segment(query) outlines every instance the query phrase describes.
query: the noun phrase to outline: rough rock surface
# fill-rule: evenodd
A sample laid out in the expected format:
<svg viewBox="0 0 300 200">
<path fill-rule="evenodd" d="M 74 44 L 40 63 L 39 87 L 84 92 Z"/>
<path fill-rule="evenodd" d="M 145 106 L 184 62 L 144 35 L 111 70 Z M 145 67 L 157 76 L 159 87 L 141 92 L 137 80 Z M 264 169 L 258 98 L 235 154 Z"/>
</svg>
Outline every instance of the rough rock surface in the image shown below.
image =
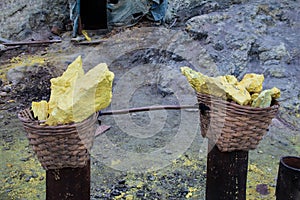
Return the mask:
<svg viewBox="0 0 300 200">
<path fill-rule="evenodd" d="M 265 75 L 266 81 L 263 88 L 270 88 L 276 85 L 282 90 L 282 106 L 287 110 L 293 110 L 294 115 L 299 113 L 300 95 L 299 90 L 295 88 L 300 84 L 299 62 L 300 58 L 299 54 L 300 36 L 299 7 L 299 1 L 283 1 L 279 2 L 274 0 L 266 2 L 257 1 L 255 2 L 249 1 L 242 4 L 233 5 L 225 9 L 193 17 L 186 22 L 186 29 L 195 40 L 198 40 L 201 45 L 205 47 L 216 64 L 221 75 L 232 74 L 238 77 L 242 77 L 246 73 L 260 73 Z M 288 119 L 291 123 L 297 126 L 296 119 Z M 289 106 L 294 105 L 294 109 Z"/>
<path fill-rule="evenodd" d="M 241 77 L 246 73 L 263 73 L 265 77 L 264 88 L 279 87 L 282 91 L 282 96 L 279 100 L 281 105 L 279 115 L 274 118 L 268 132 L 260 143 L 257 149 L 249 152 L 249 168 L 247 180 L 247 199 L 274 199 L 279 157 L 289 155 L 299 155 L 300 127 L 299 117 L 300 93 L 299 83 L 300 37 L 298 33 L 300 26 L 300 0 L 265 1 L 261 0 L 203 1 L 183 1 L 182 8 L 179 0 L 170 2 L 174 7 L 170 14 L 176 16 L 163 26 L 144 27 L 143 25 L 114 31 L 98 45 L 92 46 L 77 45 L 70 43 L 71 33 L 62 34 L 62 43 L 50 45 L 44 53 L 37 51 L 36 56 L 45 56 L 48 63 L 34 74 L 23 71 L 21 82 L 15 86 L 2 76 L 1 95 L 0 101 L 1 153 L 5 155 L 0 163 L 3 186 L 0 191 L 0 199 L 42 199 L 45 195 L 45 175 L 30 149 L 22 127 L 15 115 L 18 110 L 33 100 L 47 99 L 49 92 L 48 80 L 55 74 L 51 71 L 61 71 L 80 54 L 83 58 L 83 64 L 86 71 L 100 62 L 106 62 L 115 74 L 111 109 L 123 109 L 143 106 L 169 104 L 192 104 L 196 102 L 195 94 L 179 71 L 179 67 L 188 66 L 208 75 L 233 74 Z M 96 138 L 92 152 L 91 199 L 186 199 L 204 199 L 205 189 L 206 144 L 199 132 L 199 112 L 194 109 L 177 111 L 169 110 L 135 113 L 129 115 L 101 116 L 102 124 L 111 125 L 110 130 Z M 16 35 L 12 26 L 11 34 L 7 29 L 1 32 L 16 39 L 24 37 L 23 31 Z M 269 194 L 262 196 L 257 189 L 265 184 Z M 18 51 L 26 59 L 27 46 Z M 10 51 L 6 51 L 0 58 L 9 58 Z"/>
<path fill-rule="evenodd" d="M 64 0 L 45 0 L 41 1 L 37 0 L 11 0 L 7 1 L 1 1 L 0 4 L 1 11 L 0 16 L 0 24 L 1 28 L 0 33 L 0 37 L 13 40 L 34 39 L 34 40 L 43 39 L 47 39 L 50 33 L 52 26 L 57 26 L 61 28 L 61 29 L 65 29 L 65 27 L 69 22 L 69 8 L 68 1 Z"/>
</svg>

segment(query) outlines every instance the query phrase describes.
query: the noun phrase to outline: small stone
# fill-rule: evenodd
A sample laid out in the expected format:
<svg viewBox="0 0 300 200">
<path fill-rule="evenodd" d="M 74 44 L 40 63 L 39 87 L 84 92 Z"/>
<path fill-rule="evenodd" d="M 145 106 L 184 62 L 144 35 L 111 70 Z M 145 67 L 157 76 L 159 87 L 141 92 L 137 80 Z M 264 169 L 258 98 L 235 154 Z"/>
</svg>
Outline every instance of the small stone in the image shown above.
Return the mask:
<svg viewBox="0 0 300 200">
<path fill-rule="evenodd" d="M 170 150 L 165 150 L 165 153 L 170 155 L 170 154 L 174 153 Z"/>
<path fill-rule="evenodd" d="M 29 182 L 31 178 L 31 176 L 27 177 L 25 179 L 26 182 Z"/>
<path fill-rule="evenodd" d="M 94 198 L 98 199 L 102 198 L 102 195 L 100 194 L 96 194 L 95 193 Z"/>
<path fill-rule="evenodd" d="M 213 45 L 215 46 L 213 46 L 215 50 L 220 51 L 222 51 L 224 49 L 224 45 L 222 43 L 218 42 L 215 44 Z"/>
<path fill-rule="evenodd" d="M 120 180 L 119 179 L 118 184 L 125 184 L 126 180 Z"/>
<path fill-rule="evenodd" d="M 143 191 L 139 190 L 139 192 L 138 190 L 136 194 L 137 196 L 138 197 L 143 197 L 145 193 Z"/>
<path fill-rule="evenodd" d="M 38 174 L 37 173 L 33 173 L 31 177 L 33 178 L 37 178 L 38 176 Z"/>
<path fill-rule="evenodd" d="M 157 86 L 158 92 L 158 93 L 162 95 L 163 97 L 174 94 L 174 91 L 173 93 L 172 89 L 165 87 L 163 87 L 159 85 Z"/>
<path fill-rule="evenodd" d="M 7 93 L 11 91 L 11 86 L 10 85 L 6 85 L 4 86 L 3 86 L 2 90 L 3 92 L 7 92 Z"/>
<path fill-rule="evenodd" d="M 0 44 L 0 51 L 6 51 L 7 49 L 8 48 L 4 45 Z"/>
<path fill-rule="evenodd" d="M 153 181 L 156 179 L 155 176 L 150 175 L 146 178 L 148 178 L 148 180 Z"/>
<path fill-rule="evenodd" d="M 0 92 L 0 96 L 2 97 L 6 97 L 7 96 L 7 92 Z"/>
<path fill-rule="evenodd" d="M 40 181 L 44 180 L 44 177 L 42 175 L 39 179 Z"/>
<path fill-rule="evenodd" d="M 263 195 L 267 195 L 270 194 L 268 187 L 268 185 L 264 184 L 259 184 L 256 186 L 256 190 L 259 194 Z"/>
<path fill-rule="evenodd" d="M 10 148 L 11 147 L 7 146 L 2 149 L 6 151 L 10 150 Z"/>
<path fill-rule="evenodd" d="M 117 196 L 121 195 L 121 192 L 118 190 L 113 190 L 111 193 L 112 196 Z"/>
<path fill-rule="evenodd" d="M 8 189 L 7 188 L 6 193 L 8 193 L 12 191 L 12 189 Z"/>
<path fill-rule="evenodd" d="M 189 189 L 187 188 L 183 188 L 181 191 L 182 195 L 184 196 L 188 194 L 189 193 Z"/>
<path fill-rule="evenodd" d="M 54 25 L 51 29 L 51 33 L 52 33 L 56 35 L 60 35 L 61 31 L 61 30 L 58 26 Z"/>
<path fill-rule="evenodd" d="M 25 158 L 22 158 L 19 160 L 25 162 L 29 160 L 29 157 Z"/>
</svg>

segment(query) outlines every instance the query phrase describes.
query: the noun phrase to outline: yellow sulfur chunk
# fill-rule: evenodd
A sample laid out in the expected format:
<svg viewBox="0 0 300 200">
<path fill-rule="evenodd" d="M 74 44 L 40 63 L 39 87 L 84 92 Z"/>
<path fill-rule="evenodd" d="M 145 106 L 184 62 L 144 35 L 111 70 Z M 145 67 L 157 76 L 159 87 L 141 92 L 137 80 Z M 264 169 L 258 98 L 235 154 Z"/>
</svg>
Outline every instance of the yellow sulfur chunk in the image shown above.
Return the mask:
<svg viewBox="0 0 300 200">
<path fill-rule="evenodd" d="M 57 99 L 55 108 L 50 112 L 50 115 L 45 124 L 51 125 L 55 125 L 59 123 L 63 123 L 78 122 L 82 121 L 97 111 L 101 110 L 109 105 L 112 97 L 112 82 L 114 77 L 113 73 L 109 71 L 107 65 L 103 63 L 96 66 L 83 76 L 78 78 L 74 84 L 72 88 L 65 88 L 65 93 L 60 95 L 52 98 Z"/>
<path fill-rule="evenodd" d="M 246 105 L 250 102 L 251 98 L 251 97 L 248 91 L 243 87 L 237 84 L 238 83 L 237 79 L 233 76 L 232 75 L 213 77 L 209 77 L 204 75 L 199 72 L 196 72 L 191 69 L 187 67 L 183 67 L 181 69 L 182 73 L 186 76 L 189 82 L 196 91 L 202 93 L 208 94 L 225 99 L 226 100 L 231 99 L 241 105 Z"/>
<path fill-rule="evenodd" d="M 92 41 L 92 40 L 88 35 L 87 31 L 83 30 L 82 29 L 82 33 L 87 41 Z"/>
<path fill-rule="evenodd" d="M 272 98 L 276 98 L 275 99 L 280 97 L 280 90 L 278 88 L 274 87 L 271 89 L 262 91 L 258 96 L 256 99 L 254 99 L 251 106 L 254 107 L 265 108 L 270 106 L 272 102 Z"/>
<path fill-rule="evenodd" d="M 187 78 L 189 82 L 196 91 L 202 93 L 212 95 L 227 100 L 232 100 L 241 105 L 250 105 L 253 107 L 258 107 L 262 108 L 269 107 L 271 104 L 272 100 L 280 97 L 280 90 L 275 87 L 269 90 L 266 90 L 261 92 L 264 79 L 264 76 L 262 75 L 252 73 L 250 74 L 246 74 L 239 83 L 235 76 L 230 75 L 214 77 L 209 77 L 202 74 L 193 70 L 188 67 L 182 67 L 181 70 L 182 74 Z M 254 93 L 251 96 L 250 93 Z"/>
<path fill-rule="evenodd" d="M 44 100 L 43 100 L 39 102 L 32 102 L 31 108 L 34 114 L 35 119 L 37 116 L 38 120 L 46 120 L 48 116 L 48 102 Z"/>
<path fill-rule="evenodd" d="M 84 76 L 84 72 L 82 68 L 82 61 L 81 56 L 78 56 L 68 67 L 66 71 L 64 72 L 62 76 L 55 78 L 50 79 L 51 85 L 51 93 L 49 103 L 49 113 L 53 113 L 54 111 L 53 110 L 57 108 L 58 101 L 60 101 L 61 97 L 68 93 L 68 94 L 72 91 L 73 91 L 75 87 L 74 86 L 77 79 L 83 76 Z"/>
<path fill-rule="evenodd" d="M 207 76 L 203 75 L 200 73 L 193 70 L 188 67 L 181 67 L 181 71 L 184 76 L 188 79 L 188 81 L 195 90 L 199 92 L 202 90 L 206 89 L 202 87 L 206 86 L 205 85 L 205 83 Z"/>
<path fill-rule="evenodd" d="M 274 99 L 280 98 L 281 94 L 281 92 L 278 88 L 274 87 L 271 89 L 271 94 L 272 98 L 276 98 Z"/>
<path fill-rule="evenodd" d="M 108 66 L 104 63 L 98 65 L 85 74 L 82 68 L 82 61 L 80 55 L 74 62 L 70 64 L 62 76 L 51 79 L 51 93 L 49 103 L 45 101 L 37 102 L 32 102 L 32 108 L 34 115 L 41 119 L 46 120 L 44 124 L 54 126 L 61 124 L 65 124 L 75 122 L 80 122 L 86 119 L 94 113 L 108 106 L 110 103 L 112 96 L 112 83 L 115 75 L 109 71 Z"/>
<path fill-rule="evenodd" d="M 209 94 L 226 99 L 224 100 L 230 99 L 234 100 L 236 102 L 241 105 L 246 105 L 251 100 L 251 96 L 250 95 L 246 89 L 238 85 L 236 85 L 229 83 L 227 78 L 225 77 L 227 76 L 220 76 L 215 78 L 211 77 L 210 76 L 207 80 L 207 87 L 210 91 Z"/>
<path fill-rule="evenodd" d="M 250 74 L 246 74 L 243 78 L 238 84 L 239 85 L 247 89 L 248 92 L 253 93 L 258 93 L 262 91 L 263 86 L 264 76 L 262 75 L 252 73 Z"/>
<path fill-rule="evenodd" d="M 265 90 L 263 91 L 262 91 L 256 99 L 254 99 L 251 106 L 254 107 L 265 108 L 270 106 L 271 104 L 272 99 L 271 95 L 271 91 L 269 90 Z"/>
<path fill-rule="evenodd" d="M 231 75 L 226 75 L 225 77 L 228 83 L 231 84 L 237 84 L 238 82 L 237 78 L 235 76 Z"/>
<path fill-rule="evenodd" d="M 87 118 L 95 112 L 107 107 L 110 103 L 112 97 L 112 93 L 111 91 L 114 74 L 108 70 L 107 64 L 100 64 L 91 70 L 84 76 L 76 82 L 74 91 L 70 90 L 65 94 L 61 96 L 56 109 L 51 113 L 49 118 L 45 123 L 50 125 L 59 122 L 63 121 L 64 123 L 73 122 L 79 122 Z"/>
</svg>

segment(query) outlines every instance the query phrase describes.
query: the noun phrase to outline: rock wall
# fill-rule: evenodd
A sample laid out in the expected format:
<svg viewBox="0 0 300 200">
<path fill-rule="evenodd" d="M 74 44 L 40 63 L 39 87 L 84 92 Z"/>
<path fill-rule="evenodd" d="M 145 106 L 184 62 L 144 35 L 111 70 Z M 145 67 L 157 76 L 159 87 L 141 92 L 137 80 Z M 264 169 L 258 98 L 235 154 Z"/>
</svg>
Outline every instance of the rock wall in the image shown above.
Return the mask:
<svg viewBox="0 0 300 200">
<path fill-rule="evenodd" d="M 37 37 L 43 37 L 40 33 L 47 34 L 53 25 L 57 26 L 61 28 L 65 28 L 65 26 L 68 22 L 69 16 L 69 8 L 67 0 L 26 0 L 10 0 L 6 1 L 1 1 L 0 4 L 1 11 L 0 14 L 0 37 L 8 39 L 16 40 L 31 39 L 40 39 Z"/>
</svg>

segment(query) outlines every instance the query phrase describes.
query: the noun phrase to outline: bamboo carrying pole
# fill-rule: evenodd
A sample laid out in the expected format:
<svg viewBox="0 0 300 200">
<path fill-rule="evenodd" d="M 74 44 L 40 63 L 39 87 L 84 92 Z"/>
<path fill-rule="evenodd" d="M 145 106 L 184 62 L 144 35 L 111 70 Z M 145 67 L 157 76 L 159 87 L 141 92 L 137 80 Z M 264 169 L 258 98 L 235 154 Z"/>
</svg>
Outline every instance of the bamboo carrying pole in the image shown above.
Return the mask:
<svg viewBox="0 0 300 200">
<path fill-rule="evenodd" d="M 100 112 L 100 115 L 114 115 L 125 114 L 137 112 L 151 111 L 160 110 L 172 110 L 189 109 L 198 109 L 199 107 L 199 105 L 195 104 L 197 105 L 180 105 L 182 106 L 176 105 L 171 105 L 153 106 L 143 107 L 127 109 L 117 110 L 106 111 Z"/>
</svg>

